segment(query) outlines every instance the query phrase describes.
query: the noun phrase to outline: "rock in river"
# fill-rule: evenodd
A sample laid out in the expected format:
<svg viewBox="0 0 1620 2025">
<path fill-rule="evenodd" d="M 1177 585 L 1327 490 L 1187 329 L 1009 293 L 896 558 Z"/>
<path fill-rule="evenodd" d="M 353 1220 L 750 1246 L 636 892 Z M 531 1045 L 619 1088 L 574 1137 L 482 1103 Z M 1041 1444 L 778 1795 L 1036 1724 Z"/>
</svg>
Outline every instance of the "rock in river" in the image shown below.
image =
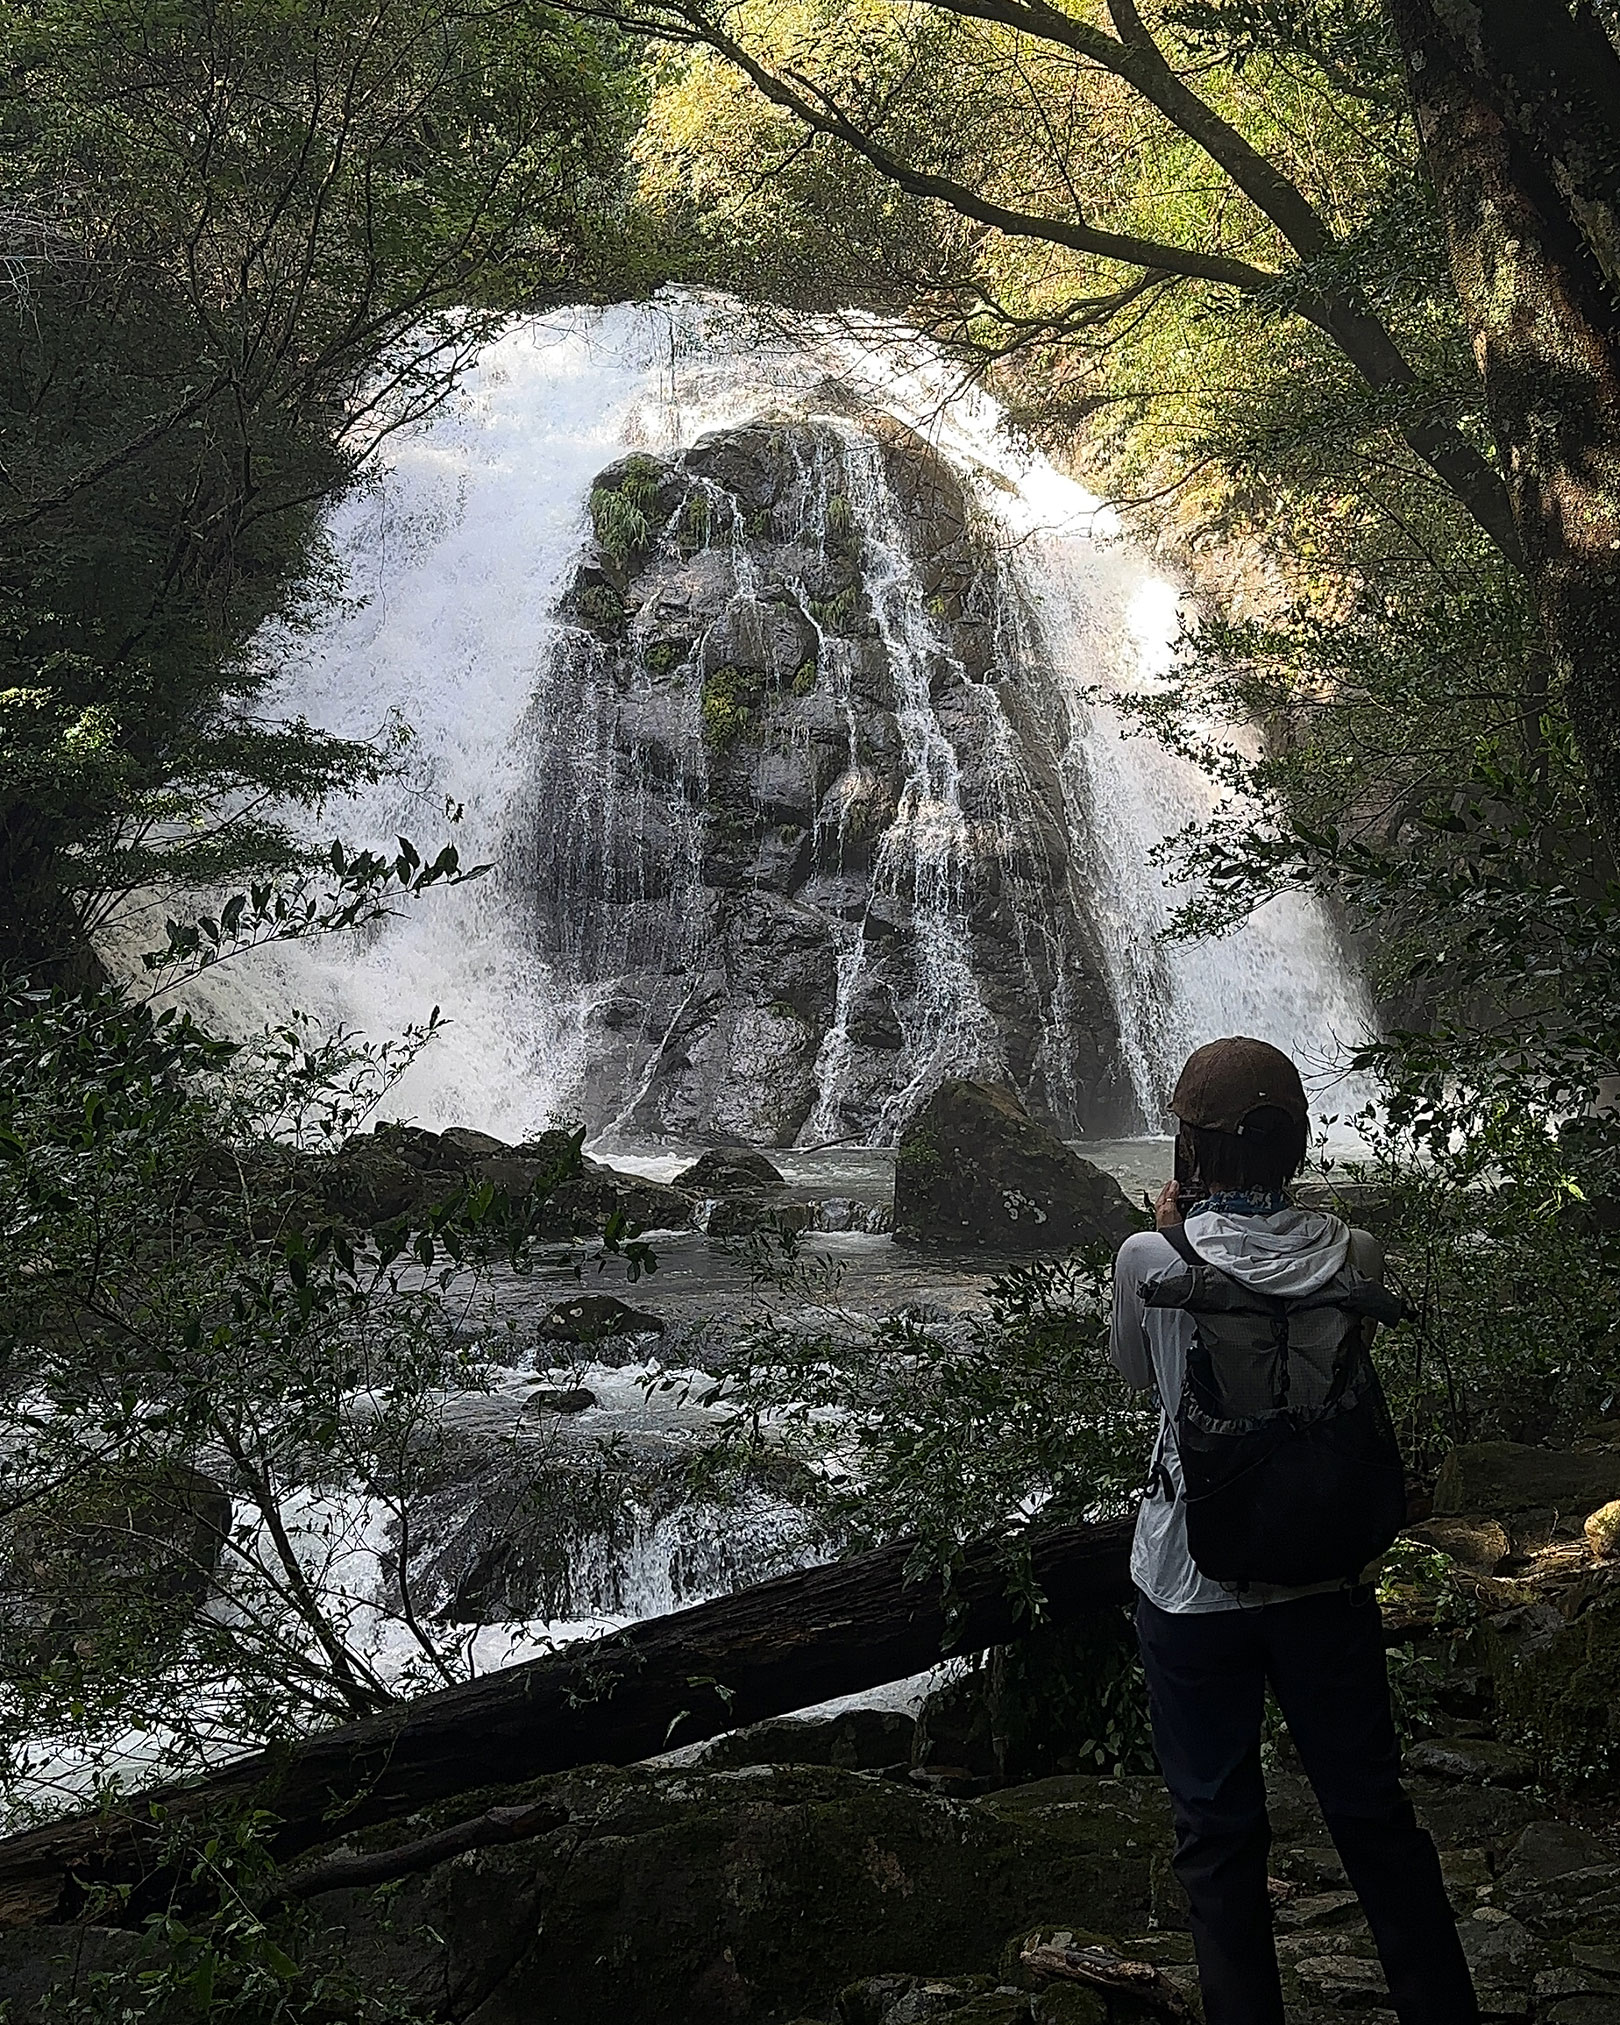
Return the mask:
<svg viewBox="0 0 1620 2025">
<path fill-rule="evenodd" d="M 712 1147 L 675 1177 L 672 1185 L 686 1193 L 705 1199 L 740 1193 L 774 1194 L 786 1188 L 784 1177 L 766 1155 L 756 1149 L 744 1146 Z"/>
<path fill-rule="evenodd" d="M 1030 1117 L 1012 1088 L 965 1080 L 944 1082 L 903 1132 L 896 1159 L 894 1235 L 917 1242 L 1056 1252 L 1089 1242 L 1117 1247 L 1140 1223 L 1119 1185 Z"/>
<path fill-rule="evenodd" d="M 610 1338 L 649 1333 L 662 1333 L 665 1324 L 657 1314 L 633 1308 L 615 1296 L 585 1294 L 554 1305 L 540 1323 L 537 1332 L 542 1339 L 589 1346 Z"/>
</svg>

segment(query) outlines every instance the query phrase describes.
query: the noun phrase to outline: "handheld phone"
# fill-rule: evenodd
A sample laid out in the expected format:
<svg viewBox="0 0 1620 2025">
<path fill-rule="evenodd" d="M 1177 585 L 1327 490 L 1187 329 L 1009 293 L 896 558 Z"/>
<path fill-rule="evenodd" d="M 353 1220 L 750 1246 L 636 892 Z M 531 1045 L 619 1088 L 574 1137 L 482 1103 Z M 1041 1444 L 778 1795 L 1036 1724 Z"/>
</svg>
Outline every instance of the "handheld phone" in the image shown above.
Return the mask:
<svg viewBox="0 0 1620 2025">
<path fill-rule="evenodd" d="M 1173 1177 L 1176 1182 L 1179 1205 L 1184 1215 L 1209 1193 L 1208 1186 L 1196 1177 L 1190 1155 L 1183 1136 L 1178 1133 L 1175 1142 Z"/>
</svg>

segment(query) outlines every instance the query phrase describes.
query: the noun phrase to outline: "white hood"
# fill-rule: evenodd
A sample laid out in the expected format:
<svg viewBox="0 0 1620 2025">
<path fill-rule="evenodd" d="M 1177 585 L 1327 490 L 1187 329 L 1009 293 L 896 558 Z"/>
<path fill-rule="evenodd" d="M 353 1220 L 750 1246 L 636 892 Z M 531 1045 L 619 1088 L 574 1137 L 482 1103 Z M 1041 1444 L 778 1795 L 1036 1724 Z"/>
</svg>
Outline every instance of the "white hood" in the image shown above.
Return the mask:
<svg viewBox="0 0 1620 2025">
<path fill-rule="evenodd" d="M 1219 1212 L 1195 1211 L 1187 1220 L 1184 1230 L 1194 1250 L 1208 1263 L 1256 1291 L 1278 1298 L 1294 1298 L 1317 1292 L 1345 1266 L 1349 1254 L 1350 1230 L 1342 1220 L 1327 1214 L 1289 1208 L 1264 1216 L 1229 1216 Z"/>
</svg>

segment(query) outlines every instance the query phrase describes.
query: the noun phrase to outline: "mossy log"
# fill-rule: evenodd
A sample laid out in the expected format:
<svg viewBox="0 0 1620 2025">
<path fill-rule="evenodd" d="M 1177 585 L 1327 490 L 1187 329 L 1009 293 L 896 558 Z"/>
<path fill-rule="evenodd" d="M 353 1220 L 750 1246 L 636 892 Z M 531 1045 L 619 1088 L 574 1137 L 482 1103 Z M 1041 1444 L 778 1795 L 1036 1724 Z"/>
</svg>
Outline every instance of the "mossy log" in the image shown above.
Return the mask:
<svg viewBox="0 0 1620 2025">
<path fill-rule="evenodd" d="M 998 1542 L 965 1553 L 947 1598 L 938 1582 L 906 1579 L 914 1544 L 904 1542 L 844 1561 L 811 1568 L 503 1670 L 276 1750 L 244 1756 L 192 1785 L 148 1790 L 109 1810 L 77 1816 L 0 1841 L 0 1926 L 72 1917 L 88 1883 L 139 1879 L 160 1862 L 161 1829 L 241 1805 L 270 1811 L 279 1823 L 270 1840 L 277 1859 L 462 1793 L 521 1782 L 588 1763 L 630 1764 L 672 1747 L 914 1674 L 948 1653 L 967 1653 L 1013 1639 L 1027 1622 Z M 1054 1622 L 1127 1599 L 1130 1521 L 1047 1529 L 1032 1539 L 1032 1571 Z"/>
</svg>

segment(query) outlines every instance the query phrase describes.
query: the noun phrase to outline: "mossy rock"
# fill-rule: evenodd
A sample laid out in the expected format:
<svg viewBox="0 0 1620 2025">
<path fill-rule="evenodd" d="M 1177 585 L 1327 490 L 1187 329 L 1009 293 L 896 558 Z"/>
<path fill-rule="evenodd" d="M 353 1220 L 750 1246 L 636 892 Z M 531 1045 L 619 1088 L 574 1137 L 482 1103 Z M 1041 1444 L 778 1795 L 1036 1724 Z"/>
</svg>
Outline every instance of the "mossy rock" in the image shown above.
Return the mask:
<svg viewBox="0 0 1620 2025">
<path fill-rule="evenodd" d="M 754 733 L 765 698 L 766 686 L 763 672 L 727 664 L 709 671 L 703 677 L 700 710 L 704 739 L 713 753 L 723 754 Z"/>
<path fill-rule="evenodd" d="M 1061 1252 L 1086 1243 L 1116 1247 L 1140 1224 L 1119 1184 L 1030 1117 L 1014 1089 L 965 1079 L 943 1082 L 902 1134 L 895 1170 L 894 1225 L 896 1237 L 926 1243 Z"/>
<path fill-rule="evenodd" d="M 1613 1790 L 1620 1782 L 1620 1572 L 1598 1567 L 1565 1600 L 1561 1613 L 1546 1604 L 1501 1613 L 1485 1627 L 1485 1650 L 1504 1732 L 1530 1750 L 1542 1779 L 1555 1785 Z"/>
<path fill-rule="evenodd" d="M 691 658 L 691 649 L 689 643 L 678 641 L 657 641 L 646 646 L 642 656 L 644 665 L 652 675 L 663 679 Z"/>
<path fill-rule="evenodd" d="M 687 2025 L 694 2016 L 765 2022 L 825 2008 L 832 1992 L 866 1977 L 991 1978 L 1008 1934 L 1042 1922 L 1132 1932 L 1177 1909 L 1167 1890 L 1170 1829 L 1159 1781 L 1058 1780 L 969 1803 L 946 1801 L 901 1783 L 829 1768 L 787 1767 L 707 1773 L 638 1767 L 596 1768 L 456 1803 L 457 1816 L 542 1795 L 569 1810 L 570 1826 L 532 1842 L 482 1850 L 405 1881 L 384 1896 L 333 1894 L 323 1909 L 341 1925 L 328 1944 L 360 1979 L 398 1987 L 432 2015 L 503 2025 L 564 2018 L 572 2025 Z M 440 1809 L 394 1835 L 404 1840 L 438 1824 Z"/>
<path fill-rule="evenodd" d="M 1560 1450 L 1506 1441 L 1459 1445 L 1450 1452 L 1435 1483 L 1434 1512 L 1437 1517 L 1463 1515 L 1510 1519 L 1515 1515 L 1542 1511 L 1557 1512 L 1575 1535 L 1587 1515 L 1620 1495 L 1620 1448 L 1590 1451 Z"/>
</svg>

